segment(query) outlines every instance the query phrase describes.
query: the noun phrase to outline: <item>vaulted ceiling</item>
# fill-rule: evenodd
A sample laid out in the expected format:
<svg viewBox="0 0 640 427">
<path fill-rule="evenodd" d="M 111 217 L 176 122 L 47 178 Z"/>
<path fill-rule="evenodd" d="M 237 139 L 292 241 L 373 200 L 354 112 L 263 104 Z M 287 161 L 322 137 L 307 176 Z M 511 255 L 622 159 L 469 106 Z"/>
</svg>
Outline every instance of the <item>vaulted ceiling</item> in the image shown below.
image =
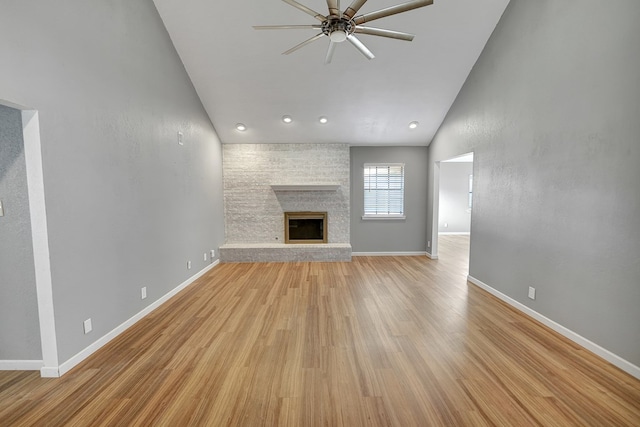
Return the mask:
<svg viewBox="0 0 640 427">
<path fill-rule="evenodd" d="M 412 42 L 368 35 L 357 36 L 376 57 L 370 61 L 349 43 L 338 43 L 331 64 L 324 64 L 330 39 L 324 37 L 288 55 L 281 53 L 318 33 L 318 29 L 254 30 L 255 25 L 319 24 L 318 20 L 281 0 L 153 0 L 202 102 L 223 143 L 347 143 L 353 145 L 428 145 L 432 139 L 510 0 L 436 0 L 432 5 L 376 20 L 368 26 L 416 34 Z M 358 15 L 398 4 L 404 0 L 368 0 L 360 10 Z M 302 4 L 326 16 L 328 3 L 324 0 L 297 0 Z M 244 123 L 248 129 L 242 133 L 235 128 L 236 123 Z M 282 121 L 286 114 L 294 120 L 288 124 Z M 344 10 L 351 2 L 342 0 L 340 7 Z M 409 122 L 418 121 L 418 128 L 410 129 Z M 328 117 L 326 125 L 319 122 L 320 116 Z"/>
</svg>

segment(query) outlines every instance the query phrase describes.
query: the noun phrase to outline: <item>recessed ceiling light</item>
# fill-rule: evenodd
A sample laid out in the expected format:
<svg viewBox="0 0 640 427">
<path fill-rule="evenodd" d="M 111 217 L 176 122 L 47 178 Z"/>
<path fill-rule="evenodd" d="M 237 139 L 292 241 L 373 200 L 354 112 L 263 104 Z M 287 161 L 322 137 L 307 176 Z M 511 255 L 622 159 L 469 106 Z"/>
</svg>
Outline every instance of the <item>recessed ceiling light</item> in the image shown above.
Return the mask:
<svg viewBox="0 0 640 427">
<path fill-rule="evenodd" d="M 326 124 L 328 121 L 329 120 L 325 117 L 323 116 L 319 118 L 319 122 L 322 124 Z"/>
<path fill-rule="evenodd" d="M 283 122 L 288 124 L 292 122 L 292 117 L 287 115 L 286 115 L 282 117 Z"/>
<path fill-rule="evenodd" d="M 414 122 L 409 123 L 409 128 L 412 129 L 416 129 L 418 127 L 419 123 L 416 121 L 412 121 Z"/>
<path fill-rule="evenodd" d="M 247 129 L 245 125 L 241 123 L 237 123 L 236 125 L 236 129 L 239 131 L 245 131 Z"/>
</svg>

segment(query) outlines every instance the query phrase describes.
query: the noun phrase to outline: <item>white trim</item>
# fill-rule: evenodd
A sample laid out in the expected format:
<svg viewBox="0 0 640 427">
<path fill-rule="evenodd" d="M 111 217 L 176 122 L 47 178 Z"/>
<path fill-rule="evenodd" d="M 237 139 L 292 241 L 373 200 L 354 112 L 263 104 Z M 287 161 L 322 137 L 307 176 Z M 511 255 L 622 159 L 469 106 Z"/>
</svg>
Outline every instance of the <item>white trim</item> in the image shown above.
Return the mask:
<svg viewBox="0 0 640 427">
<path fill-rule="evenodd" d="M 395 215 L 373 214 L 368 214 L 370 215 L 365 215 L 360 218 L 363 220 L 406 220 L 406 216 L 404 215 Z"/>
<path fill-rule="evenodd" d="M 55 324 L 51 271 L 44 183 L 38 111 L 32 110 L 23 110 L 22 115 L 24 144 L 32 236 L 37 297 L 41 344 L 43 361 L 40 367 L 57 370 L 58 362 L 57 342 Z"/>
<path fill-rule="evenodd" d="M 438 256 L 437 255 L 433 255 L 428 252 L 425 253 L 425 254 L 429 259 L 433 260 L 437 260 L 438 258 Z"/>
<path fill-rule="evenodd" d="M 427 253 L 424 251 L 418 251 L 414 252 L 408 251 L 410 252 L 352 252 L 352 256 L 427 256 Z"/>
<path fill-rule="evenodd" d="M 368 167 L 405 167 L 405 163 L 387 163 L 384 162 L 380 163 L 364 163 L 363 166 L 363 170 Z"/>
<path fill-rule="evenodd" d="M 441 160 L 441 162 L 448 163 L 473 163 L 474 161 L 474 152 L 470 152 L 470 153 L 463 154 L 446 160 Z"/>
<path fill-rule="evenodd" d="M 37 371 L 41 369 L 43 365 L 43 360 L 0 360 L 0 371 Z"/>
<path fill-rule="evenodd" d="M 635 377 L 640 379 L 640 367 L 637 366 L 604 348 L 598 345 L 567 328 L 548 318 L 519 302 L 471 276 L 467 276 L 467 280 L 471 283 L 481 288 L 529 316 L 581 346 L 604 359 L 615 366 Z"/>
<path fill-rule="evenodd" d="M 438 232 L 438 235 L 465 235 L 470 236 L 470 232 Z"/>
<path fill-rule="evenodd" d="M 211 264 L 200 271 L 188 279 L 156 301 L 99 339 L 71 358 L 60 365 L 58 371 L 59 376 L 63 375 L 115 338 L 144 317 L 166 302 L 171 298 L 187 287 L 214 267 L 220 263 L 218 259 Z"/>
<path fill-rule="evenodd" d="M 4 99 L 0 99 L 0 105 L 1 105 L 12 108 L 18 110 L 22 110 L 29 109 L 23 105 L 13 103 L 8 101 Z"/>
<path fill-rule="evenodd" d="M 431 249 L 432 259 L 437 259 L 438 255 L 439 244 L 438 240 L 439 238 L 438 234 L 439 226 L 439 210 L 440 178 L 440 173 L 441 165 L 440 161 L 433 162 L 433 171 L 432 180 L 433 184 L 432 189 L 433 192 L 432 197 L 432 215 L 431 234 L 427 236 L 427 240 L 431 242 Z"/>
<path fill-rule="evenodd" d="M 59 371 L 59 367 L 42 367 L 40 370 L 40 376 L 43 378 L 56 378 L 60 377 Z"/>
</svg>

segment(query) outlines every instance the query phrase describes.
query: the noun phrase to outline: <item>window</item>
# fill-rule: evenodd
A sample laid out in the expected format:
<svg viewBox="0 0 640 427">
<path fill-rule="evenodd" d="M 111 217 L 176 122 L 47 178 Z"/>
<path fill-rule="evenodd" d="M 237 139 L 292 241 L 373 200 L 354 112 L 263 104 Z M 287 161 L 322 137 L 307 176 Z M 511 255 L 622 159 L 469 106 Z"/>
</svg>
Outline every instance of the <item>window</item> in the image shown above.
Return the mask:
<svg viewBox="0 0 640 427">
<path fill-rule="evenodd" d="M 404 219 L 404 164 L 364 164 L 364 214 L 363 219 L 384 219 L 389 218 L 400 219 Z"/>
</svg>

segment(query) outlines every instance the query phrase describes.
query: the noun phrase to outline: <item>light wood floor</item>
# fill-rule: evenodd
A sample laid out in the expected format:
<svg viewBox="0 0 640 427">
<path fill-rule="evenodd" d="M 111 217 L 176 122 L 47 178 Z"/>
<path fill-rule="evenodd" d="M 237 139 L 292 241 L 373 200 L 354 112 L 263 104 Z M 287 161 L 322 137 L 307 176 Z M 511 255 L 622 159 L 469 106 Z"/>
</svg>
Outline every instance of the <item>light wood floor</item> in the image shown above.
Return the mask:
<svg viewBox="0 0 640 427">
<path fill-rule="evenodd" d="M 640 426 L 640 382 L 514 310 L 466 281 L 468 238 L 455 236 L 440 239 L 440 260 L 434 262 L 423 257 L 358 257 L 351 263 L 222 264 L 60 379 L 41 379 L 36 372 L 0 372 L 0 426 L 86 426 L 92 425 L 226 426 L 487 426 Z"/>
</svg>

